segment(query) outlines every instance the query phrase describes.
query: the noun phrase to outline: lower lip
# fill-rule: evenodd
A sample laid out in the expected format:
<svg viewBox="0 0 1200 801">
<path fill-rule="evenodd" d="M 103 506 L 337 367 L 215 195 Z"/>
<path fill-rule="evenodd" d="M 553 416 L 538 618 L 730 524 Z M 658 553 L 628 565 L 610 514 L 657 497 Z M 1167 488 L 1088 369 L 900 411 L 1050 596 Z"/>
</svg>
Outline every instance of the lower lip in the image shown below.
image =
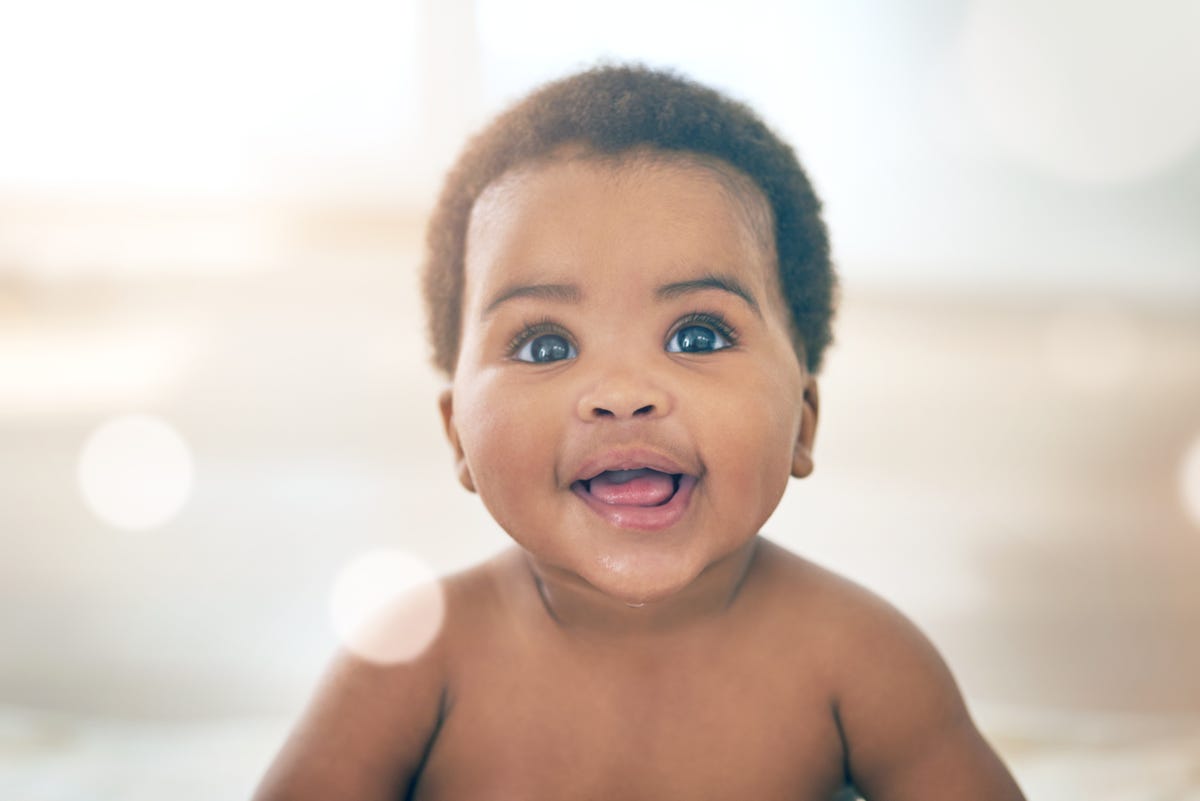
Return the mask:
<svg viewBox="0 0 1200 801">
<path fill-rule="evenodd" d="M 679 480 L 679 486 L 670 499 L 661 505 L 648 507 L 604 503 L 593 496 L 578 483 L 571 490 L 594 512 L 611 524 L 621 528 L 645 531 L 656 531 L 671 527 L 681 519 L 686 511 L 697 480 L 694 476 L 684 475 Z"/>
</svg>

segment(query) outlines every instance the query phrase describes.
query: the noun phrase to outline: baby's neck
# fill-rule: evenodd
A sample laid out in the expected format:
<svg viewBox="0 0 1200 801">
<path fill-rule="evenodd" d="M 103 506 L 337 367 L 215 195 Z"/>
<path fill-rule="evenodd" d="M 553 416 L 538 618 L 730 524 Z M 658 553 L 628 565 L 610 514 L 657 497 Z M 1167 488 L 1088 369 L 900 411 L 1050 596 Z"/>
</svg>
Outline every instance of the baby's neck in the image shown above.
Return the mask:
<svg viewBox="0 0 1200 801">
<path fill-rule="evenodd" d="M 538 596 L 551 621 L 563 631 L 582 636 L 637 636 L 645 634 L 660 636 L 669 631 L 684 631 L 720 616 L 734 603 L 753 564 L 760 540 L 756 537 L 707 568 L 686 587 L 666 598 L 638 603 L 630 603 L 603 593 L 576 575 L 542 563 L 527 554 L 525 561 Z"/>
</svg>

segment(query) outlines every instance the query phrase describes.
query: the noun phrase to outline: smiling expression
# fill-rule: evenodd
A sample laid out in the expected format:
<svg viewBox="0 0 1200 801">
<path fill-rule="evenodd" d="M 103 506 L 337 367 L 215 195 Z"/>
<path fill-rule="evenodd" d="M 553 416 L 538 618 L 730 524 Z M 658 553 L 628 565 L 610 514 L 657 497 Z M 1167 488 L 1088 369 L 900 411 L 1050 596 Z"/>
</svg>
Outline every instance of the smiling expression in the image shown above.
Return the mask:
<svg viewBox="0 0 1200 801">
<path fill-rule="evenodd" d="M 511 171 L 486 190 L 475 205 L 467 241 L 461 348 L 451 388 L 441 406 L 463 484 L 478 492 L 493 517 L 543 569 L 584 582 L 607 596 L 633 603 L 666 598 L 688 586 L 707 568 L 749 542 L 777 506 L 790 475 L 807 475 L 816 417 L 816 388 L 794 347 L 789 320 L 779 289 L 765 200 L 747 179 L 691 158 L 656 154 L 612 160 L 593 158 L 559 159 Z"/>
</svg>

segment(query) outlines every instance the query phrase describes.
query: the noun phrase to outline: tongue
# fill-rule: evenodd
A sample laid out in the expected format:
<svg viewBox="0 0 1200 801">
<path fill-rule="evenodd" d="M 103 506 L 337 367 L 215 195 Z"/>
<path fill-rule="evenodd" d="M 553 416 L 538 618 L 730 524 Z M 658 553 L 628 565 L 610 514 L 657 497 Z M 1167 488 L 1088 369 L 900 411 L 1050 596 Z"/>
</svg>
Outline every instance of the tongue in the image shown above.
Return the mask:
<svg viewBox="0 0 1200 801">
<path fill-rule="evenodd" d="M 604 503 L 613 505 L 652 506 L 660 505 L 670 499 L 675 490 L 674 479 L 671 475 L 646 468 L 631 470 L 607 471 L 591 479 L 589 488 L 592 495 Z"/>
</svg>

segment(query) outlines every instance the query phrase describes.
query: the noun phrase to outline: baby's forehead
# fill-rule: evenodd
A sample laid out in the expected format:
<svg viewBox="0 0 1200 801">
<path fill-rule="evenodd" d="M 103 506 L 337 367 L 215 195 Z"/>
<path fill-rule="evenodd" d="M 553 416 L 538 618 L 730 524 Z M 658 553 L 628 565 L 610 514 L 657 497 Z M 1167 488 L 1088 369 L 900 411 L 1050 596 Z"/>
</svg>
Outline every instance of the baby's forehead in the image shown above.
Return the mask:
<svg viewBox="0 0 1200 801">
<path fill-rule="evenodd" d="M 754 233 L 763 248 L 775 249 L 774 215 L 770 203 L 762 189 L 750 176 L 723 160 L 707 154 L 684 150 L 665 150 L 647 145 L 615 153 L 600 152 L 581 144 L 571 143 L 559 147 L 547 154 L 518 162 L 503 171 L 480 191 L 472 207 L 471 223 L 481 216 L 481 209 L 491 213 L 506 203 L 511 203 L 529 179 L 554 168 L 575 165 L 606 176 L 613 184 L 619 185 L 633 181 L 652 182 L 657 178 L 689 173 L 722 192 L 744 216 L 744 222 Z"/>
<path fill-rule="evenodd" d="M 719 160 L 690 153 L 652 151 L 616 154 L 576 153 L 519 165 L 492 183 L 479 197 L 469 225 L 465 264 L 468 305 L 505 283 L 566 284 L 575 278 L 570 265 L 596 269 L 614 256 L 646 264 L 648 273 L 633 275 L 634 285 L 667 283 L 725 271 L 739 263 L 752 267 L 748 277 L 758 293 L 782 304 L 772 218 L 766 197 L 748 177 Z"/>
</svg>

